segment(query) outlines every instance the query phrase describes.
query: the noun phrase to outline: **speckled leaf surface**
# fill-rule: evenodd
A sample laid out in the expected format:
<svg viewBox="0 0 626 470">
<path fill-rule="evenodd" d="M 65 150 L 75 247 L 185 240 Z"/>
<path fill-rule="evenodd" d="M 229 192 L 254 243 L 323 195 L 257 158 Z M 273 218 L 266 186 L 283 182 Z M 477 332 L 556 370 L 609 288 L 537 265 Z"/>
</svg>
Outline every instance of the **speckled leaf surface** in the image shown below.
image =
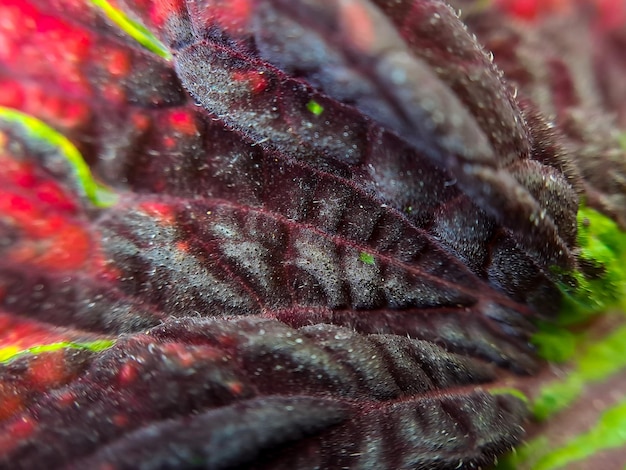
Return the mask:
<svg viewBox="0 0 626 470">
<path fill-rule="evenodd" d="M 527 403 L 506 387 L 517 386 L 545 367 L 531 343 L 537 320 L 557 318 L 563 283 L 575 286 L 578 267 L 577 218 L 580 178 L 557 134 L 529 102 L 516 100 L 514 90 L 449 7 L 436 0 L 394 3 L 361 1 L 53 1 L 4 1 L 0 36 L 7 46 L 0 50 L 1 135 L 0 304 L 8 325 L 24 334 L 7 337 L 0 373 L 2 391 L 0 467 L 33 468 L 45 461 L 51 467 L 162 468 L 470 468 L 488 465 L 521 441 Z"/>
</svg>

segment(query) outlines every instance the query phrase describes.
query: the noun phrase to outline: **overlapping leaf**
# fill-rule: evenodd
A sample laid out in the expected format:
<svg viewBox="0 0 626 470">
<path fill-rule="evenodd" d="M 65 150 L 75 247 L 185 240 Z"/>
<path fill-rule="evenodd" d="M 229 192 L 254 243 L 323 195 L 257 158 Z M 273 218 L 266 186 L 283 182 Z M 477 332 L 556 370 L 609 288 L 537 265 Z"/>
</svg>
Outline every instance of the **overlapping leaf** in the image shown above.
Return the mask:
<svg viewBox="0 0 626 470">
<path fill-rule="evenodd" d="M 621 47 L 624 43 L 626 16 L 623 1 L 596 2 L 588 1 L 576 8 L 566 2 L 559 7 L 558 14 L 546 15 L 529 27 L 525 21 L 516 21 L 497 8 L 482 12 L 468 13 L 466 20 L 483 43 L 495 54 L 497 62 L 511 82 L 546 114 L 554 118 L 565 138 L 565 144 L 584 177 L 583 181 L 587 203 L 606 213 L 619 222 L 622 228 L 626 227 L 624 191 L 625 186 L 626 160 L 622 135 L 626 120 L 624 109 L 624 88 L 622 80 L 617 78 L 624 73 L 625 65 Z M 469 2 L 457 1 L 458 7 L 468 6 Z"/>
</svg>

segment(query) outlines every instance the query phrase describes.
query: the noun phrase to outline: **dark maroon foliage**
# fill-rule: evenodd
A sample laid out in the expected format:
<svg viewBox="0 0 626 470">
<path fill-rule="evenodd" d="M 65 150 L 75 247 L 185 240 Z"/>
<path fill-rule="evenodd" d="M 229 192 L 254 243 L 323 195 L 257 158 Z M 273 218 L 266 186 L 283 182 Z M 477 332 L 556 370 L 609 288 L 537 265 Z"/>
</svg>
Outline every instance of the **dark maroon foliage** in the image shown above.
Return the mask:
<svg viewBox="0 0 626 470">
<path fill-rule="evenodd" d="M 54 16 L 129 54 L 131 67 L 120 81 L 125 93 L 117 104 L 98 92 L 74 97 L 95 111 L 84 128 L 65 129 L 100 177 L 120 193 L 118 204 L 98 211 L 84 201 L 71 215 L 91 243 L 86 263 L 60 271 L 9 258 L 0 263 L 0 305 L 7 313 L 120 338 L 110 350 L 62 362 L 74 373 L 44 393 L 29 396 L 26 405 L 0 423 L 8 431 L 22 422 L 33 423 L 25 437 L 0 441 L 2 467 L 138 468 L 327 468 L 470 468 L 489 464 L 519 441 L 526 412 L 518 397 L 487 393 L 513 375 L 535 373 L 541 364 L 529 342 L 534 320 L 553 315 L 559 308 L 558 282 L 569 281 L 563 274 L 576 267 L 577 175 L 556 135 L 530 103 L 519 103 L 496 67 L 447 5 L 436 0 L 394 2 L 281 0 L 251 2 L 121 2 L 165 42 L 175 55 L 172 64 L 138 48 L 86 6 L 74 17 L 42 0 L 29 2 L 29 9 Z M 60 157 L 13 131 L 13 159 L 35 165 L 38 177 L 64 183 L 65 192 L 72 192 L 68 168 L 50 164 Z M 94 89 L 112 80 L 89 59 L 82 71 Z M 0 374 L 17 375 L 28 369 L 28 357 L 1 367 Z M 2 250 L 11 251 L 21 235 L 1 226 Z M 29 78 L 49 82 L 53 94 L 59 77 Z M 17 74 L 10 63 L 3 66 L 2 75 Z"/>
</svg>

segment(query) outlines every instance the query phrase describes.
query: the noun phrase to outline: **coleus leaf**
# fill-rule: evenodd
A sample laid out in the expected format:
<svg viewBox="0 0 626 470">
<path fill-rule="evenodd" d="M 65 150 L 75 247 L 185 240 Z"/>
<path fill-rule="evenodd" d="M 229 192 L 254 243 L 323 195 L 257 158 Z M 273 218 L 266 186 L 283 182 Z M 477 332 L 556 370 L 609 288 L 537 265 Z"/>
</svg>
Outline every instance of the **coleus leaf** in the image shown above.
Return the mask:
<svg viewBox="0 0 626 470">
<path fill-rule="evenodd" d="M 117 343 L 105 352 L 69 347 L 50 352 L 32 350 L 4 365 L 6 390 L 24 398 L 4 405 L 2 461 L 14 465 L 149 467 L 369 468 L 449 468 L 487 465 L 521 439 L 525 402 L 506 387 L 543 366 L 529 342 L 536 319 L 554 316 L 560 304 L 559 283 L 576 281 L 576 172 L 567 162 L 558 138 L 529 104 L 518 104 L 491 61 L 442 2 L 246 2 L 119 2 L 130 18 L 106 2 L 4 2 L 3 15 L 28 14 L 27 28 L 2 30 L 9 51 L 0 58 L 4 87 L 13 91 L 3 103 L 35 115 L 65 133 L 84 155 L 96 177 L 118 191 L 117 201 L 111 207 L 94 209 L 59 149 L 29 131 L 29 121 L 3 120 L 6 210 L 2 220 L 1 302 L 8 315 L 58 335 L 64 326 Z M 50 358 L 61 372 L 27 394 L 38 357 Z M 111 18 L 129 29 L 143 22 L 163 44 L 141 30 L 143 49 L 110 23 Z M 57 47 L 54 66 L 47 61 L 46 47 Z M 41 195 L 40 186 L 53 187 L 55 198 Z M 74 237 L 58 236 L 58 228 L 68 226 Z M 41 106 L 34 96 L 60 106 Z M 443 42 L 433 41 L 443 29 Z"/>
</svg>

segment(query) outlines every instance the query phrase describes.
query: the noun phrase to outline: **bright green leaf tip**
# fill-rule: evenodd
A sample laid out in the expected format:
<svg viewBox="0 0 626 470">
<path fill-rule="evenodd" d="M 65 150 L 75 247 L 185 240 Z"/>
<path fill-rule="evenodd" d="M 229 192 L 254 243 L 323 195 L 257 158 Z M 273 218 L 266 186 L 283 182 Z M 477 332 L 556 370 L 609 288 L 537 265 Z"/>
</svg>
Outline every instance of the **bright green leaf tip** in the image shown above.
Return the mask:
<svg viewBox="0 0 626 470">
<path fill-rule="evenodd" d="M 577 436 L 560 448 L 553 450 L 539 460 L 532 470 L 554 470 L 565 467 L 570 463 L 584 459 L 602 450 L 620 447 L 626 444 L 626 400 L 604 412 L 596 424 L 586 433 Z"/>
<path fill-rule="evenodd" d="M 605 411 L 594 425 L 586 432 L 574 437 L 558 448 L 554 448 L 544 435 L 530 441 L 513 453 L 501 460 L 497 467 L 498 470 L 511 470 L 522 468 L 533 470 L 550 470 L 565 469 L 574 462 L 581 461 L 601 451 L 622 447 L 626 444 L 626 399 L 622 401 Z"/>
<path fill-rule="evenodd" d="M 620 230 L 616 223 L 608 217 L 590 208 L 580 207 L 578 214 L 578 224 L 579 228 L 578 241 L 581 250 L 580 258 L 588 263 L 599 267 L 603 271 L 597 278 L 587 279 L 580 273 L 574 274 L 580 285 L 573 291 L 565 289 L 565 302 L 562 309 L 561 321 L 565 324 L 572 324 L 586 319 L 595 313 L 604 312 L 613 307 L 626 307 L 626 233 Z"/>
<path fill-rule="evenodd" d="M 563 296 L 563 301 L 560 314 L 556 322 L 539 322 L 539 332 L 533 336 L 533 342 L 541 356 L 553 362 L 564 362 L 572 357 L 582 336 L 575 335 L 567 330 L 567 326 L 583 322 L 596 314 L 605 312 L 613 308 L 624 310 L 626 306 L 626 233 L 620 230 L 616 223 L 606 216 L 590 208 L 580 207 L 578 214 L 578 241 L 581 261 L 598 268 L 599 275 L 594 278 L 586 278 L 582 272 L 569 273 L 576 283 L 576 287 L 564 284 L 560 285 Z"/>
<path fill-rule="evenodd" d="M 493 395 L 510 395 L 515 397 L 527 404 L 529 403 L 529 399 L 521 390 L 510 387 L 504 387 L 500 388 L 492 388 L 487 391 Z"/>
<path fill-rule="evenodd" d="M 563 363 L 570 359 L 575 353 L 579 338 L 571 332 L 557 325 L 547 322 L 539 322 L 539 331 L 533 335 L 532 342 L 535 345 L 540 356 L 552 362 Z"/>
<path fill-rule="evenodd" d="M 603 339 L 593 343 L 576 359 L 573 370 L 564 380 L 551 383 L 542 388 L 533 406 L 533 413 L 537 419 L 544 420 L 572 404 L 584 390 L 585 384 L 602 381 L 626 368 L 626 325 L 617 329 Z"/>
<path fill-rule="evenodd" d="M 172 58 L 170 53 L 166 46 L 159 41 L 146 27 L 130 18 L 126 14 L 115 8 L 107 0 L 90 0 L 93 5 L 101 9 L 106 16 L 127 34 L 148 50 L 168 60 Z"/>
<path fill-rule="evenodd" d="M 89 167 L 76 147 L 64 136 L 38 119 L 10 108 L 0 107 L 0 119 L 22 127 L 31 137 L 45 142 L 52 146 L 57 148 L 70 164 L 74 171 L 78 183 L 87 198 L 96 206 L 102 208 L 108 207 L 114 204 L 117 200 L 117 195 L 107 188 L 98 184 L 94 179 L 92 175 Z"/>
<path fill-rule="evenodd" d="M 583 333 L 574 333 L 568 330 L 569 326 L 588 320 L 595 315 L 612 309 L 624 312 L 626 305 L 626 234 L 609 218 L 590 208 L 581 207 L 578 212 L 580 259 L 588 265 L 597 267 L 598 275 L 587 277 L 581 272 L 570 273 L 577 285 L 561 285 L 564 301 L 557 322 L 539 322 L 539 331 L 532 339 L 542 357 L 554 362 L 571 361 L 571 371 L 564 378 L 545 385 L 531 404 L 531 409 L 535 419 L 542 421 L 571 406 L 591 384 L 603 382 L 626 368 L 626 325 L 617 328 L 605 337 L 590 344 Z M 572 462 L 584 459 L 604 449 L 626 446 L 626 400 L 603 414 L 597 424 L 588 432 L 574 437 L 562 447 L 557 449 L 542 435 L 518 448 L 516 452 L 501 460 L 498 469 L 510 469 L 525 468 L 535 470 L 553 470 L 565 468 Z"/>
<path fill-rule="evenodd" d="M 56 351 L 64 349 L 82 349 L 94 352 L 99 352 L 109 348 L 115 344 L 115 340 L 95 340 L 97 341 L 85 342 L 60 342 L 48 344 L 38 345 L 27 349 L 21 350 L 15 346 L 9 346 L 4 348 L 0 348 L 0 363 L 6 363 L 23 356 L 29 354 L 33 355 Z"/>
<path fill-rule="evenodd" d="M 591 265 L 599 267 L 599 277 L 588 279 L 581 273 L 574 273 L 578 287 L 562 286 L 564 300 L 560 315 L 556 323 L 540 322 L 538 333 L 534 335 L 533 341 L 541 355 L 552 362 L 563 362 L 574 359 L 572 371 L 562 380 L 551 383 L 542 388 L 532 407 L 535 419 L 544 420 L 571 405 L 583 392 L 587 384 L 604 380 L 626 368 L 626 326 L 620 327 L 604 338 L 581 349 L 585 341 L 584 333 L 574 334 L 566 327 L 586 320 L 595 315 L 614 308 L 624 311 L 626 304 L 626 234 L 609 218 L 590 208 L 581 207 L 578 214 L 580 258 Z"/>
</svg>

